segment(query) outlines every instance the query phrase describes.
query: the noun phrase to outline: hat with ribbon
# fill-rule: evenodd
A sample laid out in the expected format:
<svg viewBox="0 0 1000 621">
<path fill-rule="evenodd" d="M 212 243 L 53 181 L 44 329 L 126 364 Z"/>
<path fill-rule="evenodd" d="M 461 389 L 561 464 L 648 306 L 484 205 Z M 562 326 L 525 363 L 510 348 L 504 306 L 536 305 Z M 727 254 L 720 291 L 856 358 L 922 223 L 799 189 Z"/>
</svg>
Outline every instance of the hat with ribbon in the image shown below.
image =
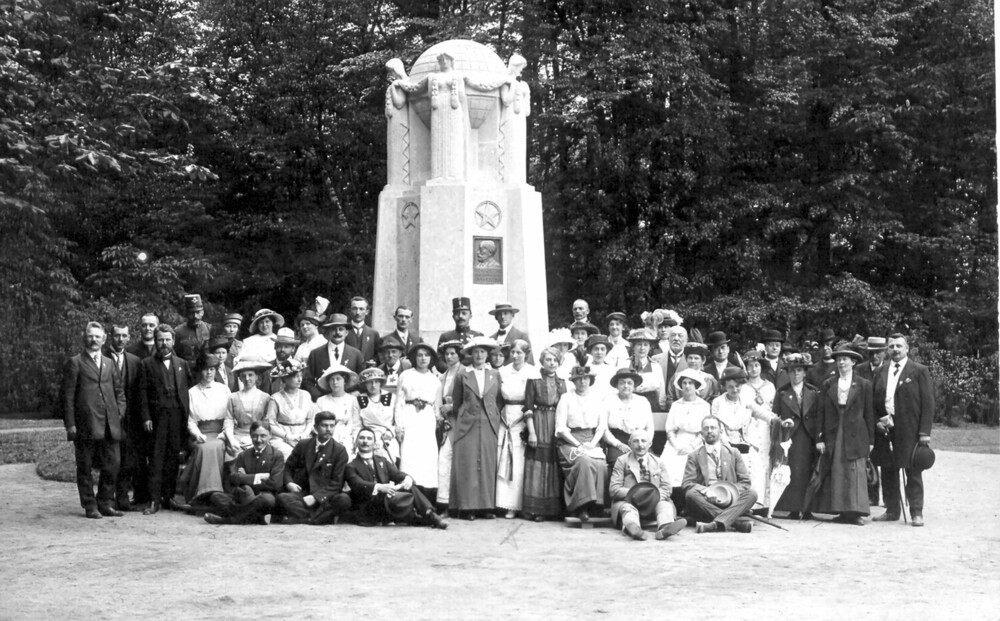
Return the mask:
<svg viewBox="0 0 1000 621">
<path fill-rule="evenodd" d="M 499 313 L 505 311 L 515 313 L 515 314 L 519 312 L 519 309 L 514 307 L 509 303 L 497 303 L 493 310 L 488 311 L 488 314 L 494 316 Z"/>
<path fill-rule="evenodd" d="M 281 315 L 274 311 L 263 307 L 254 314 L 249 327 L 249 332 L 255 335 L 258 331 L 258 323 L 265 318 L 269 317 L 271 318 L 275 328 L 280 328 L 285 324 L 284 319 Z"/>
<path fill-rule="evenodd" d="M 302 342 L 295 337 L 295 333 L 292 329 L 285 327 L 278 329 L 274 343 L 277 345 L 291 345 L 296 346 Z"/>
<path fill-rule="evenodd" d="M 331 388 L 329 382 L 331 377 L 335 375 L 340 375 L 344 378 L 345 386 L 345 390 L 351 387 L 358 380 L 358 375 L 350 369 L 340 364 L 334 364 L 327 368 L 317 381 L 318 386 L 325 391 L 330 392 Z"/>
</svg>

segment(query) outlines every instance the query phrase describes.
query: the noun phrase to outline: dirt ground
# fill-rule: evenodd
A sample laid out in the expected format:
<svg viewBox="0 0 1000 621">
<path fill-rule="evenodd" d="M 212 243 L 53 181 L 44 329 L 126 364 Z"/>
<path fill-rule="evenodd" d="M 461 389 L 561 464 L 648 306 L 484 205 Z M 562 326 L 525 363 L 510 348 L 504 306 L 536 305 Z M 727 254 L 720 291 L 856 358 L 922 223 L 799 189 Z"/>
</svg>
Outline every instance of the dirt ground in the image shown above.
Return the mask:
<svg viewBox="0 0 1000 621">
<path fill-rule="evenodd" d="M 444 532 L 412 527 L 212 526 L 195 517 L 168 512 L 146 518 L 140 514 L 98 521 L 84 520 L 73 484 L 39 480 L 32 464 L 0 466 L 0 550 L 0 619 L 176 618 L 192 619 L 369 617 L 375 619 L 488 618 L 690 618 L 712 611 L 717 619 L 806 618 L 827 619 L 1000 618 L 1000 456 L 939 451 L 935 468 L 925 473 L 927 526 L 920 530 L 901 523 L 848 526 L 829 523 L 780 521 L 790 533 L 757 524 L 752 534 L 696 534 L 689 528 L 671 540 L 634 542 L 612 529 L 576 530 L 559 523 L 534 524 L 518 520 L 457 522 Z"/>
</svg>

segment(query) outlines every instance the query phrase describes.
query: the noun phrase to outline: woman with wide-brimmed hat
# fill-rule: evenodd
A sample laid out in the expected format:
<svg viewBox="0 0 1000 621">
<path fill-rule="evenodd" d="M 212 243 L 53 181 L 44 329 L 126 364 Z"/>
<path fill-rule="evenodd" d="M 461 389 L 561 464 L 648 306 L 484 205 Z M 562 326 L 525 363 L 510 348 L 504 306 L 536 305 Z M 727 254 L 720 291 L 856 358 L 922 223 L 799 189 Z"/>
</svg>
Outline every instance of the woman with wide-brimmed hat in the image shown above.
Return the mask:
<svg viewBox="0 0 1000 621">
<path fill-rule="evenodd" d="M 439 449 L 437 431 L 441 414 L 441 383 L 433 371 L 438 359 L 437 350 L 425 343 L 415 343 L 406 354 L 411 367 L 403 371 L 399 376 L 394 416 L 400 445 L 400 469 L 410 475 L 421 489 L 432 498 L 436 498 L 436 491 L 440 485 L 438 469 Z"/>
<path fill-rule="evenodd" d="M 698 379 L 699 383 L 697 390 L 698 396 L 707 401 L 718 392 L 718 383 L 714 377 L 702 369 L 709 355 L 709 349 L 705 344 L 698 342 L 689 342 L 684 347 L 684 358 L 687 366 L 680 370 L 690 369 Z M 672 402 L 680 398 L 682 393 L 678 380 L 680 376 L 678 370 L 671 379 L 667 387 L 668 401 Z"/>
<path fill-rule="evenodd" d="M 698 449 L 702 444 L 700 432 L 703 419 L 710 414 L 710 405 L 699 394 L 707 374 L 692 368 L 686 368 L 675 374 L 674 383 L 680 387 L 680 396 L 672 402 L 666 419 L 665 428 L 667 440 L 661 456 L 666 459 L 672 487 L 676 490 L 680 490 L 688 455 Z M 683 499 L 683 493 L 680 493 L 679 499 Z"/>
<path fill-rule="evenodd" d="M 787 511 L 789 519 L 808 519 L 812 516 L 803 502 L 818 454 L 815 447 L 820 430 L 819 421 L 819 392 L 806 382 L 807 371 L 811 364 L 804 354 L 795 352 L 783 356 L 783 368 L 787 370 L 789 381 L 775 396 L 773 410 L 783 421 L 792 420 L 793 424 L 790 437 L 791 443 L 786 456 L 786 462 L 789 468 L 789 482 L 774 507 L 775 511 Z"/>
<path fill-rule="evenodd" d="M 539 354 L 539 376 L 528 380 L 525 387 L 524 413 L 528 438 L 525 453 L 525 468 L 522 513 L 526 518 L 538 521 L 558 518 L 562 512 L 561 474 L 555 436 L 556 410 L 558 402 L 567 389 L 565 380 L 559 376 L 560 358 L 566 353 L 550 346 Z"/>
<path fill-rule="evenodd" d="M 651 412 L 660 412 L 665 410 L 666 402 L 666 393 L 663 376 L 663 367 L 652 361 L 649 354 L 658 337 L 650 328 L 640 328 L 631 331 L 628 336 L 628 341 L 631 345 L 632 356 L 628 361 L 628 366 L 632 371 L 640 376 L 641 381 L 636 384 L 635 393 L 643 397 L 649 404 Z"/>
<path fill-rule="evenodd" d="M 832 351 L 838 374 L 825 382 L 820 394 L 820 432 L 816 445 L 817 450 L 830 465 L 829 476 L 821 490 L 815 512 L 837 514 L 836 521 L 860 526 L 864 524 L 863 516 L 869 515 L 870 508 L 867 490 L 867 476 L 866 463 L 874 443 L 875 422 L 872 383 L 853 372 L 853 367 L 864 358 L 849 345 L 841 345 Z"/>
<path fill-rule="evenodd" d="M 270 370 L 272 365 L 261 358 L 252 355 L 241 357 L 240 361 L 234 366 L 233 371 L 240 388 L 229 395 L 225 425 L 225 433 L 232 448 L 238 453 L 251 447 L 250 427 L 254 422 L 264 420 L 271 397 L 259 388 L 259 378 L 261 374 Z"/>
<path fill-rule="evenodd" d="M 641 386 L 644 380 L 643 376 L 627 367 L 618 370 L 608 382 L 616 389 L 617 394 L 605 400 L 607 427 L 603 439 L 606 450 L 606 460 L 610 471 L 619 457 L 630 451 L 628 442 L 632 432 L 641 429 L 647 431 L 652 439 L 653 429 L 652 412 L 648 401 L 635 393 L 636 387 Z"/>
<path fill-rule="evenodd" d="M 461 352 L 471 358 L 471 366 L 456 377 L 452 394 L 455 411 L 454 426 L 451 432 L 453 455 L 450 492 L 450 507 L 467 519 L 479 517 L 494 517 L 497 463 L 497 445 L 501 414 L 500 374 L 486 363 L 489 353 L 499 345 L 484 335 L 471 338 Z"/>
<path fill-rule="evenodd" d="M 603 398 L 590 390 L 595 381 L 595 374 L 586 366 L 575 369 L 570 379 L 574 386 L 574 390 L 563 394 L 556 409 L 556 436 L 560 441 L 558 446 L 561 465 L 564 477 L 563 493 L 567 511 L 585 521 L 593 515 L 598 517 L 603 510 L 607 476 L 607 465 L 600 444 L 607 427 L 606 412 Z"/>
<path fill-rule="evenodd" d="M 525 461 L 525 443 L 522 432 L 526 435 L 526 420 L 524 412 L 526 387 L 529 381 L 540 376 L 537 368 L 527 362 L 531 352 L 530 343 L 521 339 L 516 339 L 510 346 L 510 363 L 499 369 L 501 380 L 501 394 L 504 404 L 499 435 L 497 485 L 496 500 L 497 508 L 505 512 L 504 518 L 513 518 L 517 512 L 522 511 L 522 503 Z"/>
<path fill-rule="evenodd" d="M 198 355 L 192 370 L 199 383 L 189 389 L 189 413 L 187 426 L 192 440 L 190 457 L 178 483 L 187 502 L 191 502 L 213 492 L 223 491 L 223 472 L 226 448 L 223 432 L 230 392 L 224 385 L 214 381 L 216 368 L 223 362 L 219 358 L 209 353 L 204 352 Z"/>
<path fill-rule="evenodd" d="M 273 363 L 276 357 L 274 347 L 277 329 L 284 325 L 284 318 L 276 312 L 265 307 L 256 312 L 252 318 L 249 328 L 250 336 L 244 339 L 241 356 L 254 355 L 267 361 Z"/>
<path fill-rule="evenodd" d="M 317 412 L 329 412 L 335 415 L 336 423 L 332 438 L 344 446 L 347 450 L 350 460 L 355 456 L 355 438 L 361 428 L 360 411 L 357 399 L 349 392 L 355 387 L 358 377 L 352 370 L 342 365 L 334 363 L 318 378 L 317 385 L 325 393 L 316 400 L 315 407 Z"/>
<path fill-rule="evenodd" d="M 557 328 L 549 332 L 546 347 L 550 348 L 558 354 L 558 360 L 559 364 L 557 370 L 558 377 L 564 380 L 568 380 L 573 368 L 578 364 L 576 356 L 569 352 L 577 345 L 568 328 Z"/>
<path fill-rule="evenodd" d="M 286 459 L 290 456 L 293 448 L 301 440 L 308 438 L 312 432 L 313 420 L 317 410 L 309 393 L 300 389 L 304 365 L 293 358 L 280 362 L 270 371 L 271 379 L 281 382 L 282 390 L 274 393 L 268 406 L 266 419 L 270 426 L 272 435 L 271 442 L 272 446 L 281 452 Z"/>
</svg>

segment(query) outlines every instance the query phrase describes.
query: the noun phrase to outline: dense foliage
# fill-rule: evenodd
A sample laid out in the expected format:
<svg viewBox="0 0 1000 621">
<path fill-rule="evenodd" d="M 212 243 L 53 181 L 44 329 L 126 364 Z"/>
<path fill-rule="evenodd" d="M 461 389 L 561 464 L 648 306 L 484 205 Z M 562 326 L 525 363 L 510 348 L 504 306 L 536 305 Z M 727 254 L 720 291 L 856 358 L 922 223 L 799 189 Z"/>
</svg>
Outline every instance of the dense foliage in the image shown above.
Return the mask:
<svg viewBox="0 0 1000 621">
<path fill-rule="evenodd" d="M 305 300 L 322 293 L 339 305 L 372 287 L 377 195 L 384 182 L 383 64 L 394 56 L 410 64 L 426 46 L 452 37 L 472 38 L 493 47 L 503 59 L 518 51 L 530 61 L 524 77 L 532 87 L 528 178 L 544 196 L 552 322 L 563 323 L 573 297 L 587 297 L 596 314 L 675 307 L 702 331 L 723 326 L 742 344 L 752 344 L 766 327 L 782 328 L 796 341 L 812 338 L 822 325 L 845 335 L 908 331 L 938 380 L 942 414 L 997 421 L 997 218 L 992 4 L 983 0 L 693 0 L 687 1 L 357 0 L 20 0 L 0 4 L 0 245 L 2 409 L 38 408 L 50 400 L 57 363 L 75 346 L 83 318 L 136 321 L 139 309 L 153 309 L 172 322 L 183 290 L 204 293 L 212 321 L 226 309 L 249 313 L 265 305 L 292 316 Z"/>
</svg>

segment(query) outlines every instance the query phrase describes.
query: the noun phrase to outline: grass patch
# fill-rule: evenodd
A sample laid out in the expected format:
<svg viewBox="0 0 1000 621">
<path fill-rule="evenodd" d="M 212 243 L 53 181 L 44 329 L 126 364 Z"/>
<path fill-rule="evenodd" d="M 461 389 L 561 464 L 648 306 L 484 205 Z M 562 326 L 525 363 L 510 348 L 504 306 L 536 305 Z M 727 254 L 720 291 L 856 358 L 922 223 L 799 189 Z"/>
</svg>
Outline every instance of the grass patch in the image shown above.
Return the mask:
<svg viewBox="0 0 1000 621">
<path fill-rule="evenodd" d="M 63 421 L 55 419 L 8 419 L 0 418 L 0 430 L 11 429 L 34 428 L 64 428 Z"/>
<path fill-rule="evenodd" d="M 66 442 L 65 431 L 61 428 L 55 427 L 41 431 L 11 431 L 0 433 L 0 464 L 29 463 L 37 462 L 43 455 L 61 445 L 72 448 L 70 443 Z"/>
<path fill-rule="evenodd" d="M 65 441 L 60 444 L 51 448 L 40 456 L 36 470 L 37 474 L 43 479 L 64 482 L 76 482 L 75 454 L 73 444 Z M 93 479 L 97 482 L 97 473 Z"/>
</svg>

